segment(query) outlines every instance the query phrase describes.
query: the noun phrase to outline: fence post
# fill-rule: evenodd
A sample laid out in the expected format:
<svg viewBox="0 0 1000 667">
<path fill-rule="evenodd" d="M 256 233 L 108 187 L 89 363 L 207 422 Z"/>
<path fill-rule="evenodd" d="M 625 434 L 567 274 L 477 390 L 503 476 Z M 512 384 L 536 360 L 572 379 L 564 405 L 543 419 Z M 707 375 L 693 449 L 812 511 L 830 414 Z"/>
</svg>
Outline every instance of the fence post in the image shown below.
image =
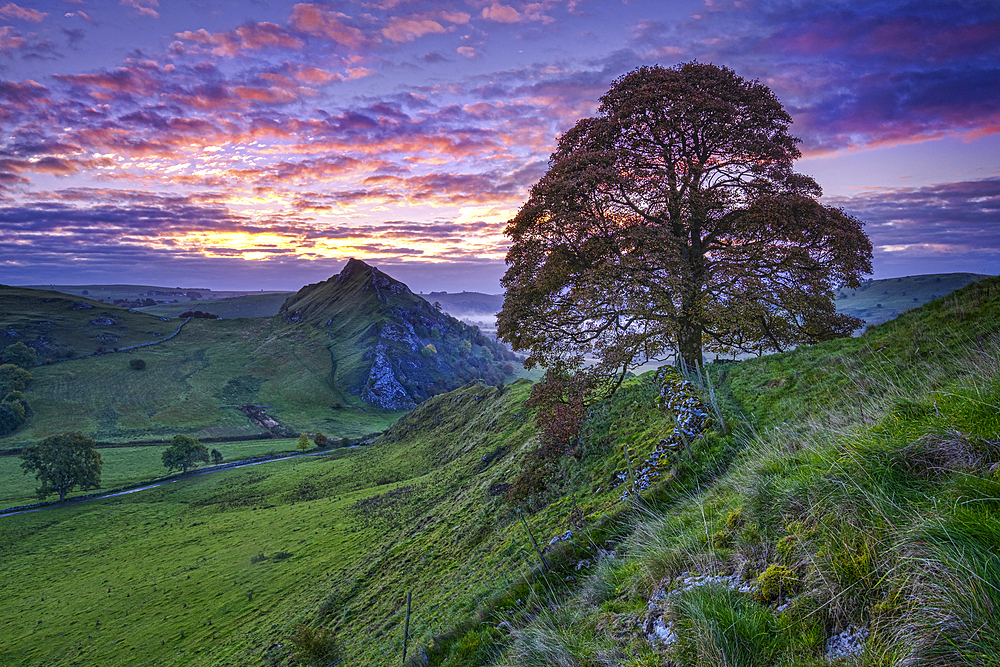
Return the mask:
<svg viewBox="0 0 1000 667">
<path fill-rule="evenodd" d="M 404 628 L 404 638 L 403 645 L 402 664 L 405 665 L 407 652 L 409 634 L 408 634 L 411 606 L 411 596 L 412 592 L 408 590 L 406 601 L 406 612 Z"/>
<path fill-rule="evenodd" d="M 531 541 L 533 546 L 545 569 L 549 569 L 549 565 L 547 561 L 539 548 L 537 543 L 519 508 L 518 513 Z"/>
</svg>

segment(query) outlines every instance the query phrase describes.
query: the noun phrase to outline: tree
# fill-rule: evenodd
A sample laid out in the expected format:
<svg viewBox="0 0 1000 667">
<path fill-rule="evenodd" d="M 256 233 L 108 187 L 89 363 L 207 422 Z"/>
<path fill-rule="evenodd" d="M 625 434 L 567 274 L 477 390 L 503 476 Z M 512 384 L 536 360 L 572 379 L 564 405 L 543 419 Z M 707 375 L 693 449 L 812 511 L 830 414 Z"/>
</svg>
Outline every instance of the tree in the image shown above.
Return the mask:
<svg viewBox="0 0 1000 667">
<path fill-rule="evenodd" d="M 146 362 L 142 359 L 137 358 L 135 359 L 131 359 L 129 363 L 131 369 L 136 370 L 144 370 L 146 367 Z"/>
<path fill-rule="evenodd" d="M 309 449 L 311 445 L 310 439 L 308 435 L 304 433 L 301 433 L 298 438 L 297 446 L 297 450 L 301 451 L 305 451 Z"/>
<path fill-rule="evenodd" d="M 323 433 L 319 432 L 314 436 L 314 442 L 317 447 L 321 449 L 325 448 L 327 444 L 328 440 L 326 436 Z"/>
<path fill-rule="evenodd" d="M 219 465 L 223 463 L 224 459 L 223 455 L 218 450 L 213 448 L 210 453 L 211 457 L 211 460 L 214 465 Z"/>
<path fill-rule="evenodd" d="M 8 363 L 0 365 L 0 395 L 5 395 L 10 392 L 17 391 L 23 391 L 32 379 L 32 374 L 26 370 L 14 364 Z"/>
<path fill-rule="evenodd" d="M 3 364 L 13 364 L 25 369 L 32 367 L 36 365 L 36 354 L 35 350 L 29 347 L 22 342 L 17 342 L 7 347 L 2 354 L 2 360 Z"/>
<path fill-rule="evenodd" d="M 199 462 L 208 464 L 209 460 L 209 454 L 207 448 L 196 439 L 182 435 L 175 435 L 170 445 L 163 453 L 162 457 L 163 465 L 169 470 L 181 469 L 183 473 L 196 466 Z"/>
<path fill-rule="evenodd" d="M 21 466 L 25 474 L 33 472 L 41 485 L 36 491 L 39 498 L 43 498 L 53 493 L 58 493 L 61 501 L 65 501 L 67 493 L 77 486 L 82 490 L 100 487 L 101 457 L 95 448 L 96 444 L 94 440 L 83 436 L 80 432 L 71 432 L 49 437 L 37 444 L 26 448 L 21 456 Z"/>
<path fill-rule="evenodd" d="M 690 367 L 701 363 L 704 351 L 759 353 L 849 335 L 862 321 L 834 312 L 833 291 L 836 286 L 857 286 L 863 273 L 870 273 L 872 246 L 857 219 L 815 201 L 822 192 L 816 181 L 791 169 L 800 152 L 788 130 L 791 120 L 769 88 L 720 66 L 687 62 L 674 68 L 642 67 L 619 78 L 602 98 L 598 116 L 581 120 L 559 140 L 547 172 L 505 230 L 512 242 L 506 258 L 509 267 L 502 281 L 506 294 L 497 332 L 517 350 L 529 350 L 526 366 L 543 365 L 554 376 L 583 375 L 590 389 L 614 390 L 628 371 L 648 358 L 676 351 Z M 584 358 L 594 356 L 598 363 L 585 367 Z"/>
</svg>

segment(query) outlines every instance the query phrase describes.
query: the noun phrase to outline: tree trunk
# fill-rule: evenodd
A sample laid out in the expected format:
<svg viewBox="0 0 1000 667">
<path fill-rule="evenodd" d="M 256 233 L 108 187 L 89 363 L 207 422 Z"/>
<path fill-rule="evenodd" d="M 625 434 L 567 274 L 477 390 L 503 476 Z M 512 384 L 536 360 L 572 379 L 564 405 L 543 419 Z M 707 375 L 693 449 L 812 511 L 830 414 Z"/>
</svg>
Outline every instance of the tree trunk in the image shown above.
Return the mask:
<svg viewBox="0 0 1000 667">
<path fill-rule="evenodd" d="M 678 333 L 678 346 L 680 355 L 684 362 L 688 367 L 693 369 L 702 365 L 703 361 L 702 338 L 702 332 L 700 327 L 697 322 L 692 322 L 685 318 L 680 321 L 680 327 Z"/>
</svg>

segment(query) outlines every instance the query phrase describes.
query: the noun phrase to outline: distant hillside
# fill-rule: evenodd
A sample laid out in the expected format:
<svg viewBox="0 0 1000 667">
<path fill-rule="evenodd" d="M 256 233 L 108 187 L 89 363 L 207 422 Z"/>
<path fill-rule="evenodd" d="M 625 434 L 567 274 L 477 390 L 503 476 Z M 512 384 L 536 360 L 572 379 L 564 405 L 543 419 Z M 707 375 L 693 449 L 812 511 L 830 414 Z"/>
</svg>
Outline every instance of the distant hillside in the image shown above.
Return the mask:
<svg viewBox="0 0 1000 667">
<path fill-rule="evenodd" d="M 225 319 L 270 317 L 278 314 L 281 306 L 293 292 L 271 292 L 253 294 L 228 298 L 214 298 L 191 301 L 186 301 L 138 308 L 142 311 L 159 316 L 179 317 L 184 311 L 200 310 L 214 314 Z"/>
<path fill-rule="evenodd" d="M 477 378 L 496 384 L 515 378 L 514 355 L 479 331 L 440 311 L 400 282 L 360 260 L 351 259 L 340 274 L 325 281 L 304 287 L 280 307 L 285 321 L 307 323 L 323 330 L 334 343 L 330 348 L 334 358 L 333 384 L 360 396 L 365 402 L 388 409 L 409 409 L 432 395 L 453 389 Z"/>
<path fill-rule="evenodd" d="M 162 338 L 176 331 L 179 323 L 99 302 L 86 297 L 76 297 L 58 292 L 0 285 L 0 351 L 15 342 L 22 342 L 35 350 L 40 362 L 87 355 L 100 351 L 146 343 Z"/>
<path fill-rule="evenodd" d="M 847 314 L 865 320 L 867 326 L 873 326 L 893 319 L 902 313 L 950 293 L 971 283 L 989 277 L 985 275 L 969 273 L 951 273 L 922 275 L 869 281 L 864 283 L 857 289 L 843 289 L 836 292 L 836 312 Z"/>
</svg>

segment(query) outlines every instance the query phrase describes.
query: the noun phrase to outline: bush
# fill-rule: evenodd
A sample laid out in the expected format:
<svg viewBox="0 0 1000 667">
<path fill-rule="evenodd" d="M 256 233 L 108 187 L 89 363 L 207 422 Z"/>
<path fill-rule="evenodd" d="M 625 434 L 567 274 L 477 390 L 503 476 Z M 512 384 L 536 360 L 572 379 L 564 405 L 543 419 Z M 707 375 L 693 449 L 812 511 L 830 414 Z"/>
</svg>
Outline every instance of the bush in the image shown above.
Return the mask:
<svg viewBox="0 0 1000 667">
<path fill-rule="evenodd" d="M 23 391 L 32 379 L 31 373 L 13 364 L 8 364 L 0 365 L 0 395 L 5 395 L 10 392 L 17 391 Z"/>
<path fill-rule="evenodd" d="M 146 367 L 146 362 L 142 359 L 132 359 L 129 363 L 131 369 L 136 370 L 144 370 Z"/>
<path fill-rule="evenodd" d="M 212 449 L 210 454 L 213 465 L 218 465 L 223 463 L 224 459 L 223 455 L 216 449 Z"/>
<path fill-rule="evenodd" d="M 327 443 L 327 437 L 321 433 L 317 433 L 314 438 L 314 443 L 318 448 L 322 448 L 326 447 Z"/>
<path fill-rule="evenodd" d="M 292 656 L 294 663 L 302 665 L 324 665 L 335 663 L 338 657 L 338 651 L 333 631 L 327 628 L 313 629 L 303 623 L 299 623 L 294 626 L 295 632 L 288 639 L 295 649 Z"/>
<path fill-rule="evenodd" d="M 2 360 L 3 364 L 13 364 L 22 368 L 29 368 L 36 365 L 36 351 L 21 342 L 17 342 L 7 347 L 2 354 Z"/>
</svg>

